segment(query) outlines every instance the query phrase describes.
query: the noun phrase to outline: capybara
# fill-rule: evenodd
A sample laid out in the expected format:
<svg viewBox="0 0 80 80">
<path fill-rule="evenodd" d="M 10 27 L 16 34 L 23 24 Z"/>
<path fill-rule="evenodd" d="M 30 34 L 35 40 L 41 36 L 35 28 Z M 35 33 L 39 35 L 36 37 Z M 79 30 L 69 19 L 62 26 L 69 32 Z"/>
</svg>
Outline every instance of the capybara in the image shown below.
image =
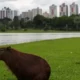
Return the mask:
<svg viewBox="0 0 80 80">
<path fill-rule="evenodd" d="M 50 75 L 51 71 L 51 69 L 49 65 L 46 61 L 47 60 L 45 60 L 42 58 L 38 56 L 31 54 L 21 52 L 14 49 L 10 47 L 2 47 L 4 48 L 0 48 L 0 60 L 4 61 L 5 63 L 15 76 L 16 76 L 17 80 L 49 80 Z"/>
</svg>

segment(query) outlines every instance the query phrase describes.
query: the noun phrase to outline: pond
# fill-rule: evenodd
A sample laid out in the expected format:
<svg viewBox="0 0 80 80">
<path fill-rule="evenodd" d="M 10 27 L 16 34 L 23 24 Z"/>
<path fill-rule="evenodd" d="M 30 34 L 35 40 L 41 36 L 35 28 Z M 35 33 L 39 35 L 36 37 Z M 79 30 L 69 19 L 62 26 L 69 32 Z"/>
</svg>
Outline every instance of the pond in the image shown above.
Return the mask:
<svg viewBox="0 0 80 80">
<path fill-rule="evenodd" d="M 80 37 L 80 33 L 0 33 L 0 45 L 13 44 L 23 43 L 26 42 L 30 42 L 44 40 L 54 39 L 65 38 L 78 37 Z"/>
</svg>

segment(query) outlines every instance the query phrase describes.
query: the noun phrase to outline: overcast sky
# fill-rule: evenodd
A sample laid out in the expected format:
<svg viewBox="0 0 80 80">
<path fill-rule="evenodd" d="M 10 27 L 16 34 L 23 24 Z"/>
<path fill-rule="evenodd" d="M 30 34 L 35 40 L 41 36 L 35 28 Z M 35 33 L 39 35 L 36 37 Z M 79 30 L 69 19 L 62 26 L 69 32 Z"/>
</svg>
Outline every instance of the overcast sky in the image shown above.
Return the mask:
<svg viewBox="0 0 80 80">
<path fill-rule="evenodd" d="M 54 4 L 58 6 L 63 3 L 65 3 L 69 5 L 73 2 L 76 2 L 79 6 L 80 9 L 80 0 L 0 0 L 0 9 L 2 9 L 4 7 L 10 7 L 11 9 L 15 9 L 19 11 L 20 14 L 22 11 L 26 11 L 33 8 L 39 7 L 43 9 L 43 11 L 49 11 L 49 6 L 53 4 Z"/>
</svg>

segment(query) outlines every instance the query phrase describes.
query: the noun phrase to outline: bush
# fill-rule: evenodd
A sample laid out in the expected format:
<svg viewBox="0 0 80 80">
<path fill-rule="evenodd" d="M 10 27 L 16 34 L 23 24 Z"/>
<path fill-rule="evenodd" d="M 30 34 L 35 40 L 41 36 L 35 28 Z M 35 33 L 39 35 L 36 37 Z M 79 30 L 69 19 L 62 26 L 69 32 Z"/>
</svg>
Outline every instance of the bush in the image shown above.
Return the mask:
<svg viewBox="0 0 80 80">
<path fill-rule="evenodd" d="M 0 31 L 5 32 L 6 30 L 6 28 L 4 24 L 0 24 Z"/>
<path fill-rule="evenodd" d="M 1 31 L 4 32 L 7 30 L 4 28 L 2 28 Z"/>
<path fill-rule="evenodd" d="M 27 31 L 27 28 L 25 28 L 24 31 Z"/>
<path fill-rule="evenodd" d="M 45 26 L 44 31 L 48 31 L 49 29 L 50 28 L 46 27 Z"/>
</svg>

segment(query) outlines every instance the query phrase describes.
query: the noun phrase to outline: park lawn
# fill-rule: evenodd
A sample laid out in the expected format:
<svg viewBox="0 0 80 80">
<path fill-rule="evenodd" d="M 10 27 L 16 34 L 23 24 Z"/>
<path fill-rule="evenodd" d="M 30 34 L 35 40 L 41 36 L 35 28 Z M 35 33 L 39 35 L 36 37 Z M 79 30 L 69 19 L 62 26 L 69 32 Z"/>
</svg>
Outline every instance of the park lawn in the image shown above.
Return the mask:
<svg viewBox="0 0 80 80">
<path fill-rule="evenodd" d="M 28 29 L 24 31 L 25 30 L 21 29 L 19 30 L 7 30 L 4 32 L 0 32 L 1 33 L 46 33 L 44 32 L 48 33 L 52 32 L 56 32 L 58 31 L 50 30 L 46 31 L 38 29 Z"/>
<path fill-rule="evenodd" d="M 51 40 L 40 41 L 28 43 L 19 44 L 11 45 L 13 49 L 14 48 L 22 52 L 31 53 L 42 57 L 47 60 L 48 64 L 49 63 L 51 67 L 51 75 L 50 80 L 80 80 L 80 38 L 67 38 L 63 39 Z M 16 80 L 15 76 L 13 75 L 3 62 L 0 62 L 0 80 Z"/>
<path fill-rule="evenodd" d="M 54 30 L 48 30 L 46 31 L 38 29 L 28 29 L 25 31 L 22 29 L 18 29 L 20 30 L 6 30 L 5 32 L 1 32 L 0 30 L 0 33 L 63 33 L 68 32 L 66 33 L 71 32 L 69 33 L 74 32 L 77 33 L 75 32 L 80 32 L 80 31 L 66 31 Z"/>
</svg>

